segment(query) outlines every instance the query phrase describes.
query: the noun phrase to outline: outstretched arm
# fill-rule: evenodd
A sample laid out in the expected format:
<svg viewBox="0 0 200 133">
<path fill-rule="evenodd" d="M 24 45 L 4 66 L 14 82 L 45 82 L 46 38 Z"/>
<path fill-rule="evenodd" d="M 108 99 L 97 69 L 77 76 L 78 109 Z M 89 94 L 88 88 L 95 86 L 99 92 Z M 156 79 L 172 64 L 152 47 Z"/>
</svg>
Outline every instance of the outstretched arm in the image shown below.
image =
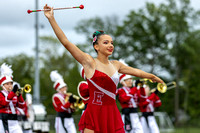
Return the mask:
<svg viewBox="0 0 200 133">
<path fill-rule="evenodd" d="M 50 7 L 46 5 L 45 4 L 44 9 L 50 9 L 50 11 L 48 10 L 49 11 L 44 11 L 45 16 L 46 16 L 50 23 L 57 37 L 62 44 L 71 54 L 78 62 L 84 66 L 86 64 L 93 62 L 93 58 L 79 49 L 79 48 L 68 40 L 64 33 L 58 25 L 54 17 L 54 15 L 53 8 Z"/>
<path fill-rule="evenodd" d="M 151 79 L 153 82 L 164 83 L 163 80 L 162 80 L 158 77 L 150 73 L 145 72 L 139 69 L 134 68 L 129 66 L 127 66 L 122 63 L 118 61 L 116 61 L 116 63 L 119 69 L 118 68 L 119 73 L 121 73 L 131 75 L 138 77 L 143 78 Z"/>
</svg>

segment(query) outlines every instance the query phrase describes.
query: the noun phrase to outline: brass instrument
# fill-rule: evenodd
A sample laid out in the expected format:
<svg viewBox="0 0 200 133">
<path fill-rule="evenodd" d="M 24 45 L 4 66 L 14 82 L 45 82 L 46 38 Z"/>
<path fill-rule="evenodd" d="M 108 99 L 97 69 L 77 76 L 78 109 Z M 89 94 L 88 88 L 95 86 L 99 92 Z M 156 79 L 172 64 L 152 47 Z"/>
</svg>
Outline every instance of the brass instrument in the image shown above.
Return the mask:
<svg viewBox="0 0 200 133">
<path fill-rule="evenodd" d="M 140 81 L 147 82 L 148 81 L 152 82 L 152 80 L 151 79 L 143 78 L 144 79 L 140 79 Z"/>
<path fill-rule="evenodd" d="M 73 98 L 76 99 L 76 103 L 75 101 L 73 104 L 72 103 L 70 107 L 73 109 L 82 109 L 86 106 L 85 105 L 80 97 L 77 96 L 71 93 L 67 93 L 68 96 L 65 98 L 65 102 L 68 102 L 70 96 L 73 95 Z"/>
<path fill-rule="evenodd" d="M 153 89 L 152 88 L 150 92 L 152 93 L 156 91 L 156 89 L 161 93 L 164 93 L 168 90 L 176 87 L 176 82 L 173 81 L 166 84 L 164 83 L 158 83 L 156 88 Z"/>
<path fill-rule="evenodd" d="M 30 84 L 25 84 L 25 86 L 21 88 L 18 89 L 16 93 L 17 97 L 18 95 L 23 93 L 23 91 L 26 93 L 30 93 L 32 88 Z"/>
<path fill-rule="evenodd" d="M 25 84 L 24 88 L 24 92 L 29 93 L 30 93 L 32 88 L 30 84 Z"/>
<path fill-rule="evenodd" d="M 150 79 L 144 78 L 139 80 L 143 83 L 138 83 L 138 86 L 143 87 L 144 84 L 149 84 L 147 83 L 148 81 L 152 83 L 154 82 Z"/>
</svg>

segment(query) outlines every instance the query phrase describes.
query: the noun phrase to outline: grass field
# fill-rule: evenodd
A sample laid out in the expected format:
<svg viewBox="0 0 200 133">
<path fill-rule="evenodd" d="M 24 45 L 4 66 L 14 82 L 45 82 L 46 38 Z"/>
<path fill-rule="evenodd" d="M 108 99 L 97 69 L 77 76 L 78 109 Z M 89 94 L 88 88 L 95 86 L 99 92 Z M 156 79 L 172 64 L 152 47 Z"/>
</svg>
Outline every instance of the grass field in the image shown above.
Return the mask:
<svg viewBox="0 0 200 133">
<path fill-rule="evenodd" d="M 200 128 L 180 128 L 176 129 L 174 131 L 170 132 L 160 132 L 163 133 L 200 133 Z M 55 131 L 53 130 L 51 130 L 50 133 L 55 133 Z M 78 131 L 77 133 L 79 133 Z"/>
<path fill-rule="evenodd" d="M 200 133 L 200 127 L 198 128 L 189 127 L 189 125 L 187 126 L 184 127 L 184 126 L 181 128 L 175 128 L 174 131 L 169 132 L 168 130 L 168 132 L 160 131 L 160 133 Z M 54 121 L 55 116 L 53 114 L 49 120 L 51 127 L 50 125 L 50 129 L 51 129 L 49 133 L 55 133 L 54 125 L 55 119 Z M 81 116 L 77 115 L 75 117 L 74 115 L 74 120 L 76 128 L 78 128 L 78 123 L 80 119 L 80 117 Z M 200 121 L 196 122 L 196 123 L 200 123 L 198 122 Z M 77 131 L 77 133 L 81 133 L 79 132 Z"/>
</svg>

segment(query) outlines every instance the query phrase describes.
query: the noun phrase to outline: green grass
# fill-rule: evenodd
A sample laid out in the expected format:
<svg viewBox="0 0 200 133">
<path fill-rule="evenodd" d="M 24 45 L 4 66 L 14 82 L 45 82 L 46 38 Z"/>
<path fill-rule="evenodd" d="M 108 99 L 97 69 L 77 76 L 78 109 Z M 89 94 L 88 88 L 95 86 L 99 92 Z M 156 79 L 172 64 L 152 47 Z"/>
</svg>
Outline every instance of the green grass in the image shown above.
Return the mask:
<svg viewBox="0 0 200 133">
<path fill-rule="evenodd" d="M 193 128 L 187 127 L 185 128 L 178 128 L 173 131 L 175 132 L 160 132 L 163 133 L 200 133 L 200 128 Z"/>
<path fill-rule="evenodd" d="M 175 128 L 174 131 L 170 132 L 159 132 L 162 133 L 200 133 L 200 127 L 198 128 L 191 127 L 188 125 L 186 125 L 180 128 Z M 51 126 L 50 127 L 50 132 L 48 133 L 55 133 L 54 125 L 55 121 L 54 119 L 55 117 L 53 114 L 52 117 L 49 119 L 47 120 L 49 121 Z M 74 115 L 74 120 L 76 128 L 78 129 L 78 123 L 80 119 L 80 115 Z M 196 121 L 196 123 L 199 123 L 199 121 Z M 77 133 L 81 133 L 79 132 L 77 131 Z M 198 127 L 197 125 L 196 127 Z"/>
</svg>

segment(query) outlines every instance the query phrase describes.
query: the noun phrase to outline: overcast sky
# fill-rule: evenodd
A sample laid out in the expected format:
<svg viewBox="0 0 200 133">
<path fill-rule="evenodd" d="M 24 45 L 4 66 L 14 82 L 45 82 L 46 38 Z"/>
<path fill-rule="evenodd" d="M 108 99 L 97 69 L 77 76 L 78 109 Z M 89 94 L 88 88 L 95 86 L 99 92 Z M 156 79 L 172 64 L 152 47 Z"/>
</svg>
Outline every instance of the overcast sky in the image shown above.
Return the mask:
<svg viewBox="0 0 200 133">
<path fill-rule="evenodd" d="M 21 53 L 24 53 L 29 55 L 33 55 L 35 54 L 33 50 L 35 46 L 35 31 L 34 27 L 35 21 L 35 13 L 28 14 L 27 11 L 29 9 L 35 9 L 35 0 L 0 0 L 0 58 Z M 136 10 L 140 8 L 144 7 L 146 2 L 155 2 L 158 4 L 167 0 L 38 0 L 38 9 L 42 9 L 46 2 L 49 6 L 53 6 L 54 8 L 61 7 L 65 7 L 78 6 L 82 4 L 86 7 L 82 10 L 78 9 L 63 10 L 55 11 L 54 13 L 57 21 L 60 26 L 68 36 L 69 39 L 74 43 L 80 42 L 84 42 L 84 38 L 82 37 L 74 31 L 74 28 L 80 20 L 85 19 L 93 18 L 96 16 L 102 17 L 106 16 L 117 15 L 122 19 L 132 10 Z M 42 12 L 38 12 L 39 16 L 39 23 L 45 27 L 39 29 L 39 36 L 47 35 L 51 35 L 55 36 L 46 18 Z M 198 11 L 200 7 L 200 0 L 191 0 L 192 6 Z"/>
</svg>

